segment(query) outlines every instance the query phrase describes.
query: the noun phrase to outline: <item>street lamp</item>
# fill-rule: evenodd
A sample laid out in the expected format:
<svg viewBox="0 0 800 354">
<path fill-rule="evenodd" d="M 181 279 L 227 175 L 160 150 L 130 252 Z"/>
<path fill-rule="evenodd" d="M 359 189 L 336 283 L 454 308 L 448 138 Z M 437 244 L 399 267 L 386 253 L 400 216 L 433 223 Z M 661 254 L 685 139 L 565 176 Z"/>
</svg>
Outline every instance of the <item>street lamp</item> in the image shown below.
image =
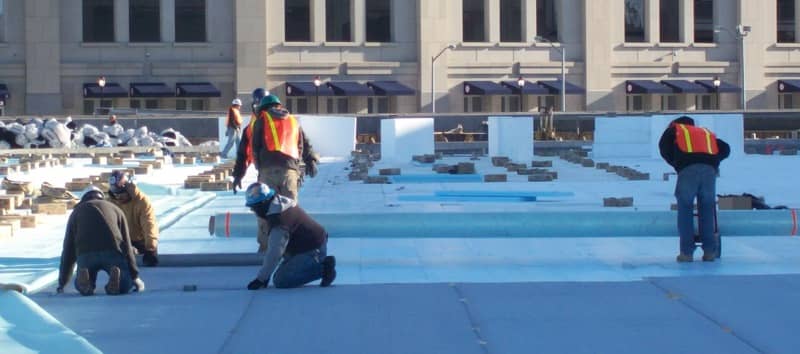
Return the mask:
<svg viewBox="0 0 800 354">
<path fill-rule="evenodd" d="M 517 81 L 519 89 L 519 111 L 522 112 L 524 111 L 523 106 L 523 90 L 525 83 L 525 82 L 524 78 L 520 76 Z"/>
<path fill-rule="evenodd" d="M 735 32 L 726 27 L 718 25 L 714 27 L 714 33 L 726 32 L 734 38 L 739 40 L 739 47 L 740 51 L 739 53 L 740 75 L 741 75 L 740 82 L 742 91 L 741 94 L 741 104 L 742 110 L 747 110 L 746 95 L 746 79 L 745 72 L 746 68 L 745 61 L 745 44 L 744 39 L 751 31 L 751 26 L 738 24 Z"/>
<path fill-rule="evenodd" d="M 97 83 L 100 88 L 100 108 L 102 108 L 104 95 L 104 88 L 106 84 L 106 79 L 104 76 L 101 76 L 97 78 Z"/>
<path fill-rule="evenodd" d="M 721 109 L 720 97 L 719 92 L 719 88 L 721 84 L 721 81 L 718 76 L 715 76 L 712 81 L 714 87 L 715 93 L 715 97 L 717 105 L 717 110 Z"/>
<path fill-rule="evenodd" d="M 565 95 L 565 85 L 566 81 L 565 74 L 565 48 L 556 46 L 553 42 L 541 36 L 536 36 L 534 41 L 541 42 L 545 42 L 549 44 L 552 48 L 558 51 L 561 55 L 561 90 L 560 94 L 561 104 L 561 111 L 564 112 L 566 111 Z"/>
<path fill-rule="evenodd" d="M 320 80 L 319 76 L 315 76 L 313 83 L 315 87 L 315 98 L 316 104 L 315 102 L 316 110 L 315 108 L 316 114 L 319 114 L 319 88 L 321 84 L 321 80 Z"/>
<path fill-rule="evenodd" d="M 448 44 L 447 46 L 440 50 L 438 54 L 432 57 L 431 64 L 431 105 L 432 113 L 436 113 L 435 106 L 436 99 L 435 96 L 435 67 L 434 65 L 436 60 L 447 50 L 452 50 L 456 48 L 456 46 L 452 44 Z"/>
</svg>

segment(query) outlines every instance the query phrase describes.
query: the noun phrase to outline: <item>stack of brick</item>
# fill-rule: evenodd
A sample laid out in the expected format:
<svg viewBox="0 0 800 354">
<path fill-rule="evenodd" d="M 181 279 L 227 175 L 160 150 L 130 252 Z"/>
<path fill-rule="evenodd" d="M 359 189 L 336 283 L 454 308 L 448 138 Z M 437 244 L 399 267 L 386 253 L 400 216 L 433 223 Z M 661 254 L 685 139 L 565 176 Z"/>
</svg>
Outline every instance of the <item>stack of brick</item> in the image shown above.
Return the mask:
<svg viewBox="0 0 800 354">
<path fill-rule="evenodd" d="M 633 197 L 626 197 L 618 198 L 612 197 L 603 198 L 603 207 L 629 207 L 633 206 Z"/>
<path fill-rule="evenodd" d="M 432 154 L 426 154 L 422 155 L 414 155 L 412 156 L 412 160 L 417 162 L 424 163 L 434 163 L 436 159 L 436 155 Z"/>
</svg>

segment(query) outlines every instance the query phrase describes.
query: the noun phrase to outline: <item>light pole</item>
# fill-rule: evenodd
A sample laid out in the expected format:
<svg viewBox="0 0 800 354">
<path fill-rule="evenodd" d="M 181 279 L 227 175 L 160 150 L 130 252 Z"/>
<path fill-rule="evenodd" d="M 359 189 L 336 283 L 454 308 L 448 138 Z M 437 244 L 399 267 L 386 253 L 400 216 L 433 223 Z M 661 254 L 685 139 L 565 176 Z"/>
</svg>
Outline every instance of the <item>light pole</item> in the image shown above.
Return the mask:
<svg viewBox="0 0 800 354">
<path fill-rule="evenodd" d="M 717 33 L 724 31 L 739 41 L 739 50 L 740 48 L 739 57 L 740 71 L 741 79 L 740 77 L 741 91 L 741 104 L 742 110 L 747 110 L 746 95 L 746 81 L 745 48 L 744 38 L 751 32 L 751 26 L 750 26 L 740 24 L 736 26 L 736 32 L 733 31 L 726 27 L 718 25 L 714 27 L 714 32 Z"/>
<path fill-rule="evenodd" d="M 435 67 L 434 65 L 436 60 L 447 50 L 452 50 L 456 48 L 456 46 L 452 44 L 448 44 L 447 46 L 440 50 L 438 54 L 432 57 L 431 64 L 431 105 L 432 113 L 436 113 L 435 104 L 436 100 L 435 93 Z"/>
<path fill-rule="evenodd" d="M 100 108 L 102 108 L 104 95 L 104 88 L 106 84 L 106 80 L 104 76 L 100 76 L 97 80 L 97 83 L 100 88 Z"/>
<path fill-rule="evenodd" d="M 565 74 L 565 48 L 556 46 L 553 42 L 541 36 L 536 36 L 534 41 L 541 42 L 545 42 L 549 44 L 552 48 L 558 51 L 561 55 L 561 90 L 560 94 L 561 104 L 561 111 L 564 112 L 566 111 L 565 93 L 565 86 L 566 81 Z"/>
<path fill-rule="evenodd" d="M 714 85 L 715 94 L 715 98 L 717 105 L 717 110 L 721 109 L 720 97 L 719 92 L 719 88 L 721 84 L 721 81 L 718 76 L 715 76 L 712 81 L 713 87 Z"/>
<path fill-rule="evenodd" d="M 523 103 L 523 91 L 525 83 L 524 77 L 520 76 L 517 81 L 519 89 L 519 110 L 520 112 L 524 112 Z"/>
<path fill-rule="evenodd" d="M 315 87 L 315 98 L 316 104 L 315 102 L 316 109 L 315 107 L 316 114 L 319 114 L 319 97 L 318 99 L 319 93 L 319 88 L 321 84 L 321 80 L 320 80 L 319 76 L 315 76 L 313 83 Z"/>
</svg>

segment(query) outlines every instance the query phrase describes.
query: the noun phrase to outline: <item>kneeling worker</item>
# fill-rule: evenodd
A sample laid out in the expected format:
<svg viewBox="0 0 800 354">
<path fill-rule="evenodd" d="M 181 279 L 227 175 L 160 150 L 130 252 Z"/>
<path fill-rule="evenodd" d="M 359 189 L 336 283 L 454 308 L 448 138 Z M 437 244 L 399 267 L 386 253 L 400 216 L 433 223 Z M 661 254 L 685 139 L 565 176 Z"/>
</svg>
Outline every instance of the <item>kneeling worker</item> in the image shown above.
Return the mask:
<svg viewBox="0 0 800 354">
<path fill-rule="evenodd" d="M 144 283 L 139 277 L 134 253 L 128 233 L 127 221 L 122 211 L 111 203 L 105 200 L 102 191 L 96 188 L 87 191 L 75 207 L 68 220 L 61 258 L 60 271 L 57 292 L 62 294 L 65 286 L 69 283 L 76 260 L 78 267 L 78 275 L 75 281 L 75 287 L 84 296 L 93 295 L 96 284 L 97 274 L 101 269 L 108 273 L 109 279 L 105 289 L 108 295 L 126 294 L 134 287 L 137 291 L 144 291 Z"/>
<path fill-rule="evenodd" d="M 321 287 L 329 287 L 336 277 L 335 257 L 327 255 L 327 232 L 290 198 L 277 194 L 264 183 L 253 183 L 245 190 L 246 204 L 259 218 L 267 220 L 270 226 L 267 251 L 264 255 L 262 266 L 256 278 L 247 285 L 248 289 L 255 290 L 267 287 L 271 276 L 275 287 L 280 288 L 288 288 L 299 287 L 321 278 Z"/>
</svg>

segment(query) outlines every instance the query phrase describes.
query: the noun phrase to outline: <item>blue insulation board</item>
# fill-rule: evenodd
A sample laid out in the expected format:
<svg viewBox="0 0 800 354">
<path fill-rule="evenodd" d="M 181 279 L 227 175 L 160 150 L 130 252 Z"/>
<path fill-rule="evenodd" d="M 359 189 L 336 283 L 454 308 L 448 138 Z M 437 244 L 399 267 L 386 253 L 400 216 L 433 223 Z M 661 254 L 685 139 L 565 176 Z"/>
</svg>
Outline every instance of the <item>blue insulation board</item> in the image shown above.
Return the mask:
<svg viewBox="0 0 800 354">
<path fill-rule="evenodd" d="M 401 175 L 389 176 L 389 181 L 396 184 L 399 183 L 462 183 L 483 182 L 483 178 L 482 175 L 474 174 L 425 174 L 423 175 Z"/>
</svg>

